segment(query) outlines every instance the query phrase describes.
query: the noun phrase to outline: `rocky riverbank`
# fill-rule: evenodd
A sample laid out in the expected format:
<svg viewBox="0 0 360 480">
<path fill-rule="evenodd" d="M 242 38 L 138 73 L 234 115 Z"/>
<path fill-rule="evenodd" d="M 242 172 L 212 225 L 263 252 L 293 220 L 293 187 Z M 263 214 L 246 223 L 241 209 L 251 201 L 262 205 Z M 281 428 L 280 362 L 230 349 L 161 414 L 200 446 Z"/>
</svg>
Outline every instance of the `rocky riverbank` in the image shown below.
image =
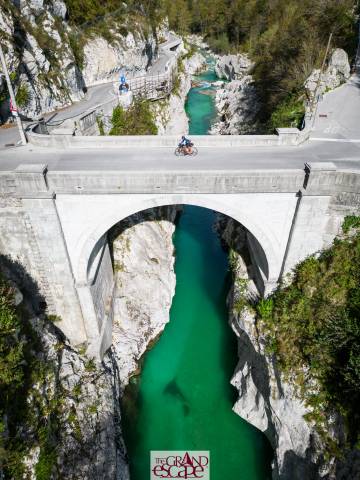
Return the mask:
<svg viewBox="0 0 360 480">
<path fill-rule="evenodd" d="M 256 91 L 251 74 L 253 64 L 246 55 L 239 54 L 237 55 L 230 55 L 218 56 L 215 67 L 215 72 L 220 79 L 226 80 L 222 87 L 217 90 L 215 99 L 215 103 L 218 114 L 218 121 L 211 127 L 210 134 L 232 135 L 256 133 L 256 119 L 260 109 L 260 104 L 258 100 Z"/>
<path fill-rule="evenodd" d="M 183 44 L 179 54 L 178 63 L 178 72 L 174 90 L 168 98 L 153 103 L 153 110 L 155 117 L 155 121 L 159 135 L 178 135 L 187 134 L 189 130 L 189 120 L 185 111 L 186 96 L 191 88 L 191 79 L 193 75 L 203 70 L 206 65 L 206 58 L 198 51 L 192 54 Z"/>
</svg>

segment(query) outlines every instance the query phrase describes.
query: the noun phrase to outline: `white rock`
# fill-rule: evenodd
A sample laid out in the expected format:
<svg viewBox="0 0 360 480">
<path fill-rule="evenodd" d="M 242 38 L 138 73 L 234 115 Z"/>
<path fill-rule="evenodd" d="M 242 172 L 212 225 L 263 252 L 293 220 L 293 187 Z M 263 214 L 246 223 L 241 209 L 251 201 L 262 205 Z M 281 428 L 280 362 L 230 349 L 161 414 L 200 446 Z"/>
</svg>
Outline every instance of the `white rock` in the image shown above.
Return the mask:
<svg viewBox="0 0 360 480">
<path fill-rule="evenodd" d="M 51 4 L 50 5 L 50 10 L 54 16 L 56 16 L 61 18 L 64 20 L 65 20 L 67 12 L 67 8 L 65 4 L 62 0 L 52 0 Z"/>
<path fill-rule="evenodd" d="M 152 37 L 146 39 L 140 35 L 135 38 L 133 34 L 129 33 L 118 42 L 110 45 L 104 38 L 99 37 L 89 40 L 84 48 L 84 58 L 85 66 L 83 70 L 84 79 L 87 86 L 94 84 L 98 81 L 107 78 L 110 73 L 115 69 L 119 69 L 119 76 L 121 71 L 128 77 L 145 75 L 146 69 L 150 63 L 155 51 L 155 39 Z"/>
<path fill-rule="evenodd" d="M 219 78 L 223 78 L 230 81 L 238 78 L 245 74 L 249 71 L 253 64 L 246 55 L 242 54 L 238 54 L 236 55 L 228 55 L 220 56 L 217 61 L 215 67 L 215 72 Z"/>
<path fill-rule="evenodd" d="M 116 282 L 113 335 L 113 343 L 119 367 L 121 384 L 125 387 L 131 374 L 137 370 L 139 360 L 146 350 L 150 342 L 160 334 L 169 319 L 169 312 L 175 289 L 175 280 L 172 236 L 176 227 L 172 221 L 164 220 L 157 221 L 143 221 L 127 228 L 114 242 L 114 257 L 116 276 Z M 169 212 L 169 219 L 173 221 L 177 211 L 173 208 Z"/>
<path fill-rule="evenodd" d="M 191 75 L 193 75 L 197 74 L 203 70 L 206 66 L 206 62 L 205 58 L 200 52 L 196 52 L 196 53 L 186 60 L 186 63 L 185 68 L 187 73 Z"/>
<path fill-rule="evenodd" d="M 328 67 L 320 78 L 320 70 L 318 69 L 314 70 L 305 82 L 304 86 L 308 93 L 309 101 L 311 102 L 315 94 L 320 96 L 328 91 L 336 88 L 346 81 L 350 76 L 350 66 L 347 53 L 341 49 L 335 49 L 331 56 Z"/>
<path fill-rule="evenodd" d="M 118 93 L 119 104 L 125 109 L 128 109 L 131 105 L 133 101 L 133 92 L 131 91 L 126 92 L 121 94 Z"/>
<path fill-rule="evenodd" d="M 213 82 L 212 85 L 217 88 L 223 88 L 225 86 L 225 82 L 220 80 Z"/>
<path fill-rule="evenodd" d="M 346 52 L 342 49 L 336 48 L 333 53 L 330 60 L 329 67 L 333 67 L 337 70 L 338 74 L 343 75 L 344 79 L 346 79 L 350 77 L 350 66 L 348 56 Z"/>
<path fill-rule="evenodd" d="M 239 80 L 234 80 L 226 84 L 223 89 L 217 90 L 215 99 L 215 103 L 218 113 L 219 120 L 213 126 L 210 133 L 215 134 L 230 135 L 254 133 L 256 129 L 256 118 L 260 108 L 252 78 L 250 75 L 245 75 Z"/>
</svg>

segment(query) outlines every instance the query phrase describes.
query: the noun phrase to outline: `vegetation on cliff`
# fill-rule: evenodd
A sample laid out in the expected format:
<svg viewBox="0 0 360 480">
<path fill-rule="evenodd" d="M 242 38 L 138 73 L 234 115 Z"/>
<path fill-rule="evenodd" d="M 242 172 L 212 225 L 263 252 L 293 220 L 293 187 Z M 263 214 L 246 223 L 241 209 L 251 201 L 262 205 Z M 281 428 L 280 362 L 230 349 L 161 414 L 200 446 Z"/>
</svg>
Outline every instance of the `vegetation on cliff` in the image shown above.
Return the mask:
<svg viewBox="0 0 360 480">
<path fill-rule="evenodd" d="M 262 106 L 259 119 L 266 128 L 272 128 L 277 115 L 285 122 L 288 115 L 291 120 L 298 101 L 304 95 L 303 84 L 313 69 L 321 66 L 330 33 L 334 33 L 332 45 L 344 49 L 353 57 L 355 52 L 358 38 L 357 16 L 358 10 L 358 2 L 351 0 L 305 0 L 301 2 L 297 0 L 207 0 L 188 1 L 183 0 L 167 0 L 167 9 L 169 16 L 170 27 L 182 32 L 190 31 L 203 35 L 216 52 L 225 53 L 241 51 L 248 52 L 255 63 L 253 74 Z M 270 118 L 275 111 L 275 117 Z"/>
<path fill-rule="evenodd" d="M 109 134 L 112 135 L 157 135 L 157 128 L 154 119 L 154 115 L 150 108 L 150 103 L 147 101 L 136 101 L 126 110 L 119 105 L 113 111 L 111 122 L 113 124 Z"/>
<path fill-rule="evenodd" d="M 62 398 L 55 381 L 55 387 L 54 391 L 49 391 L 49 387 L 56 375 L 55 363 L 47 358 L 45 348 L 38 333 L 31 324 L 28 313 L 24 308 L 16 307 L 14 303 L 14 288 L 0 276 L 0 474 L 1 478 L 15 480 L 24 478 L 25 472 L 24 458 L 35 446 L 39 449 L 35 470 L 37 480 L 46 480 L 50 478 L 56 459 L 55 451 L 59 426 L 59 411 L 61 408 Z"/>
<path fill-rule="evenodd" d="M 268 299 L 260 301 L 257 306 L 259 329 L 265 334 L 268 352 L 274 355 L 280 369 L 286 378 L 297 385 L 299 393 L 311 410 L 306 419 L 315 423 L 319 432 L 327 443 L 329 455 L 339 455 L 338 446 L 329 436 L 329 425 L 333 419 L 332 414 L 336 412 L 340 413 L 345 421 L 348 446 L 360 448 L 360 275 L 360 217 L 346 217 L 343 228 L 347 234 L 341 239 L 336 239 L 330 248 L 322 252 L 319 257 L 311 256 L 296 266 L 291 284 L 280 288 Z"/>
</svg>

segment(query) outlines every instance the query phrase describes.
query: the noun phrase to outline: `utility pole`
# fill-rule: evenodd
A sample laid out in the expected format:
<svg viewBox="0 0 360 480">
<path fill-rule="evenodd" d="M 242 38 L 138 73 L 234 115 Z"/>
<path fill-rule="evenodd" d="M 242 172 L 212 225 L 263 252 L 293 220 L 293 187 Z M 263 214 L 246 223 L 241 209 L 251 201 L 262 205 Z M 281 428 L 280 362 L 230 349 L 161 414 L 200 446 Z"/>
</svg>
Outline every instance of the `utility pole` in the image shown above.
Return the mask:
<svg viewBox="0 0 360 480">
<path fill-rule="evenodd" d="M 0 58 L 3 72 L 5 76 L 10 96 L 12 105 L 15 110 L 15 116 L 21 140 L 21 142 L 24 146 L 27 143 L 25 134 L 23 128 L 22 124 L 17 108 L 15 95 L 12 87 L 11 82 L 4 55 L 1 44 L 0 42 Z"/>
<path fill-rule="evenodd" d="M 316 87 L 314 94 L 314 97 L 311 103 L 311 111 L 313 116 L 312 123 L 312 128 L 314 125 L 318 108 L 318 91 L 322 80 L 323 72 L 326 62 L 330 48 L 331 43 L 333 35 L 332 31 L 329 36 L 327 45 L 320 71 Z M 315 109 L 314 110 L 314 105 L 316 101 Z"/>
</svg>

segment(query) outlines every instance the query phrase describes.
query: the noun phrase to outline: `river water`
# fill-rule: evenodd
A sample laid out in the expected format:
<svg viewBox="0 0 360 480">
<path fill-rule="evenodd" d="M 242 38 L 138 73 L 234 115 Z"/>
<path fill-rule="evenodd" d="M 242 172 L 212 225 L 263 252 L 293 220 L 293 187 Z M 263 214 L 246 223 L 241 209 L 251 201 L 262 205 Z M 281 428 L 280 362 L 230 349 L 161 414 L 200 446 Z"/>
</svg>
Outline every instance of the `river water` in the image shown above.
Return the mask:
<svg viewBox="0 0 360 480">
<path fill-rule="evenodd" d="M 155 345 L 144 357 L 141 375 L 132 380 L 132 384 L 127 390 L 123 408 L 123 423 L 125 440 L 129 455 L 131 480 L 147 480 L 150 476 L 150 450 L 210 450 L 210 480 L 267 480 L 271 478 L 271 452 L 265 436 L 231 411 L 237 394 L 229 382 L 237 362 L 237 344 L 235 336 L 229 326 L 226 305 L 226 296 L 230 286 L 227 257 L 213 228 L 215 215 L 211 210 L 186 205 L 177 226 L 174 238 L 176 253 L 176 290 L 170 314 L 170 322 Z M 215 116 L 213 97 L 200 93 L 204 87 L 200 86 L 190 90 L 186 107 L 190 122 L 190 134 L 206 134 Z M 211 70 L 196 78 L 199 82 L 216 80 L 215 73 Z"/>
</svg>

